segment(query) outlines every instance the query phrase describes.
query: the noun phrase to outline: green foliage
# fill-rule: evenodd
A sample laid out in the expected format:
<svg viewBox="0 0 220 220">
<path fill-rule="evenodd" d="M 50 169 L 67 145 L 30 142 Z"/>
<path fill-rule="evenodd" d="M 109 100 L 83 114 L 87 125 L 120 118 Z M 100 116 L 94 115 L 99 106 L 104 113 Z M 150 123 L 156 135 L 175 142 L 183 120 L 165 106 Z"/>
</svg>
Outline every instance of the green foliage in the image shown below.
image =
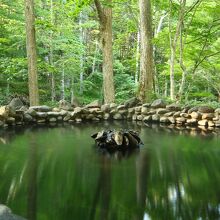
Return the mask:
<svg viewBox="0 0 220 220">
<path fill-rule="evenodd" d="M 36 0 L 35 4 L 38 63 L 39 87 L 42 105 L 51 101 L 51 73 L 55 78 L 56 102 L 60 99 L 62 91 L 61 81 L 64 72 L 65 98 L 70 101 L 72 91 L 82 102 L 87 103 L 95 99 L 103 100 L 102 87 L 102 59 L 100 41 L 100 33 L 97 14 L 93 7 L 94 2 L 90 0 L 76 0 L 61 1 L 53 0 L 51 5 L 51 0 L 41 1 Z M 191 0 L 187 2 L 182 31 L 183 41 L 183 62 L 186 68 L 187 75 L 182 98 L 183 102 L 197 101 L 202 102 L 217 101 L 217 94 L 220 94 L 220 38 L 219 19 L 220 9 L 218 0 L 202 1 Z M 1 95 L 0 100 L 2 104 L 7 103 L 9 96 L 18 93 L 28 95 L 28 86 L 25 30 L 23 0 L 12 1 L 2 0 L 0 4 L 0 81 Z M 139 71 L 139 63 L 140 51 L 137 51 L 138 19 L 138 5 L 136 1 L 119 0 L 109 5 L 113 10 L 113 43 L 114 65 L 114 75 L 116 102 L 120 102 L 135 95 L 137 90 L 134 80 L 135 73 Z M 154 34 L 153 42 L 155 70 L 157 77 L 155 82 L 158 89 L 157 94 L 152 94 L 152 98 L 161 97 L 169 101 L 170 41 L 170 35 L 174 36 L 178 20 L 179 2 L 174 0 L 170 6 L 168 1 L 152 0 L 153 29 L 157 30 L 162 17 L 165 16 L 159 32 Z M 181 83 L 183 71 L 180 65 L 180 37 L 178 37 L 175 64 L 175 88 L 177 93 Z M 83 85 L 83 92 L 80 94 L 80 84 Z M 83 73 L 83 82 L 80 82 L 80 77 Z M 169 16 L 170 18 L 171 29 L 169 29 Z M 100 2 L 106 6 L 105 1 Z"/>
</svg>

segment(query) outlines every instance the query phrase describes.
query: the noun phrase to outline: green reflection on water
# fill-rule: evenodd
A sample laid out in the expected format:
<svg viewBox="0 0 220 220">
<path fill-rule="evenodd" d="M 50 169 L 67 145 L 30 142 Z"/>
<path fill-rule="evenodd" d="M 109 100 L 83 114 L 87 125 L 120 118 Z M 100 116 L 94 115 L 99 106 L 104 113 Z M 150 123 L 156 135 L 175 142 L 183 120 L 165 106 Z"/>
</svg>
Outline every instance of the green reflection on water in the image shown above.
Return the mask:
<svg viewBox="0 0 220 220">
<path fill-rule="evenodd" d="M 0 145 L 0 202 L 9 206 L 16 214 L 26 217 L 31 220 L 92 219 L 117 219 L 121 220 L 134 219 L 220 219 L 220 142 L 218 138 L 211 138 L 193 137 L 185 135 L 178 135 L 148 128 L 144 126 L 137 127 L 133 124 L 126 123 L 112 124 L 97 124 L 86 124 L 55 128 L 41 128 L 17 131 L 13 134 L 7 134 L 6 141 Z M 122 159 L 120 155 L 102 155 L 96 152 L 93 140 L 89 135 L 103 128 L 110 128 L 118 127 L 139 129 L 145 146 L 128 157 Z"/>
</svg>

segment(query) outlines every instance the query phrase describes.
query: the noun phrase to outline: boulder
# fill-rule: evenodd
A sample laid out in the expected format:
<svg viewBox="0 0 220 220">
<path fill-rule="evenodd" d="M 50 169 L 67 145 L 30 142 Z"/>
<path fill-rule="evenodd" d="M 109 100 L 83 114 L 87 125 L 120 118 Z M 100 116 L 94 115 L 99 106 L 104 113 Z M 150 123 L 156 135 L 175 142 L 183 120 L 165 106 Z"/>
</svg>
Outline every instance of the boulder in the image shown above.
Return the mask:
<svg viewBox="0 0 220 220">
<path fill-rule="evenodd" d="M 137 115 L 137 119 L 138 121 L 142 121 L 143 120 L 143 116 L 141 115 Z"/>
<path fill-rule="evenodd" d="M 49 122 L 56 122 L 57 120 L 57 118 L 53 117 L 49 119 Z"/>
<path fill-rule="evenodd" d="M 160 116 L 158 114 L 154 114 L 153 116 L 152 114 L 152 121 L 157 122 L 160 120 Z"/>
<path fill-rule="evenodd" d="M 15 118 L 13 117 L 9 117 L 6 119 L 6 123 L 9 124 L 14 124 L 15 122 Z"/>
<path fill-rule="evenodd" d="M 176 120 L 177 125 L 178 124 L 182 124 L 186 122 L 186 118 L 181 117 L 177 117 Z"/>
<path fill-rule="evenodd" d="M 158 99 L 154 101 L 153 102 L 151 105 L 152 108 L 165 108 L 166 106 L 165 102 L 161 99 Z"/>
<path fill-rule="evenodd" d="M 133 114 L 135 111 L 135 109 L 133 108 L 129 108 L 128 111 L 128 113 Z"/>
<path fill-rule="evenodd" d="M 110 118 L 110 114 L 109 113 L 105 113 L 103 118 L 105 119 L 103 120 L 109 120 Z"/>
<path fill-rule="evenodd" d="M 174 112 L 168 112 L 164 114 L 164 116 L 169 117 L 173 116 L 174 114 Z"/>
<path fill-rule="evenodd" d="M 149 112 L 149 108 L 147 107 L 142 106 L 141 110 L 141 114 L 145 115 Z"/>
<path fill-rule="evenodd" d="M 190 117 L 188 113 L 180 113 L 180 117 L 189 118 Z"/>
<path fill-rule="evenodd" d="M 46 121 L 46 119 L 37 119 L 36 123 L 37 122 L 39 124 L 44 124 Z"/>
<path fill-rule="evenodd" d="M 143 107 L 150 108 L 151 104 L 152 103 L 145 103 L 141 106 Z"/>
<path fill-rule="evenodd" d="M 198 121 L 198 125 L 203 126 L 207 126 L 208 124 L 208 120 L 204 119 L 205 120 L 200 120 Z"/>
<path fill-rule="evenodd" d="M 193 112 L 191 113 L 190 114 L 191 118 L 194 119 L 201 119 L 201 113 L 197 112 Z"/>
<path fill-rule="evenodd" d="M 23 111 L 24 112 L 28 110 L 28 107 L 27 106 L 23 106 L 16 111 Z"/>
<path fill-rule="evenodd" d="M 216 127 L 220 127 L 220 120 L 216 121 L 214 121 L 214 123 Z"/>
<path fill-rule="evenodd" d="M 36 117 L 39 118 L 46 118 L 47 116 L 47 112 L 36 112 Z"/>
<path fill-rule="evenodd" d="M 215 110 L 211 107 L 207 106 L 200 106 L 198 109 L 199 112 L 204 113 L 214 113 Z"/>
<path fill-rule="evenodd" d="M 47 115 L 50 117 L 58 117 L 60 114 L 60 112 L 55 112 L 51 111 L 53 112 L 47 112 Z"/>
<path fill-rule="evenodd" d="M 10 111 L 10 107 L 8 106 L 3 106 L 1 107 L 0 108 L 0 121 L 2 119 L 6 119 L 9 115 Z"/>
<path fill-rule="evenodd" d="M 113 115 L 113 119 L 118 120 L 122 120 L 123 118 L 121 114 L 119 113 L 117 113 Z"/>
<path fill-rule="evenodd" d="M 136 107 L 135 108 L 135 112 L 137 113 L 141 113 L 142 107 L 143 106 L 138 106 Z"/>
<path fill-rule="evenodd" d="M 24 115 L 24 120 L 25 122 L 29 122 L 33 121 L 33 119 L 31 115 L 26 113 Z"/>
<path fill-rule="evenodd" d="M 156 110 L 150 110 L 148 113 L 148 115 L 152 115 L 156 114 Z"/>
<path fill-rule="evenodd" d="M 213 121 L 209 120 L 208 123 L 208 127 L 214 127 L 215 125 L 215 123 Z"/>
<path fill-rule="evenodd" d="M 70 120 L 71 119 L 71 115 L 69 114 L 67 114 L 63 119 L 64 122 L 66 122 Z"/>
<path fill-rule="evenodd" d="M 59 108 L 65 110 L 69 111 L 73 110 L 72 106 L 70 105 L 72 104 L 65 100 L 60 100 L 59 103 Z"/>
<path fill-rule="evenodd" d="M 25 113 L 31 115 L 33 117 L 34 117 L 38 114 L 37 113 L 33 108 L 29 108 Z"/>
<path fill-rule="evenodd" d="M 135 97 L 132 98 L 124 102 L 125 107 L 128 108 L 134 107 L 140 103 L 140 100 Z"/>
<path fill-rule="evenodd" d="M 202 115 L 202 119 L 212 120 L 215 116 L 214 113 L 203 113 Z"/>
<path fill-rule="evenodd" d="M 118 113 L 120 113 L 122 115 L 127 115 L 128 111 L 129 110 L 124 109 L 123 110 L 119 110 Z"/>
<path fill-rule="evenodd" d="M 25 220 L 24 218 L 16 215 L 12 213 L 11 208 L 10 210 L 7 206 L 0 204 L 0 220 Z"/>
<path fill-rule="evenodd" d="M 175 112 L 173 116 L 176 117 L 174 118 L 180 117 L 181 112 L 179 111 L 177 112 Z"/>
<path fill-rule="evenodd" d="M 197 125 L 198 121 L 197 119 L 193 118 L 189 119 L 187 119 L 186 124 L 189 125 Z"/>
<path fill-rule="evenodd" d="M 188 114 L 191 114 L 193 112 L 197 112 L 198 111 L 198 107 L 193 107 L 188 110 Z"/>
<path fill-rule="evenodd" d="M 173 103 L 174 104 L 167 105 L 166 108 L 167 109 L 170 111 L 180 111 L 181 110 L 181 106 L 177 104 Z"/>
<path fill-rule="evenodd" d="M 105 104 L 101 106 L 101 111 L 106 112 L 104 113 L 109 113 L 110 111 L 110 104 Z"/>
<path fill-rule="evenodd" d="M 56 107 L 51 110 L 54 112 L 60 112 L 60 109 Z"/>
<path fill-rule="evenodd" d="M 156 110 L 156 112 L 157 114 L 162 115 L 169 112 L 166 108 L 160 108 Z"/>
<path fill-rule="evenodd" d="M 174 117 L 168 117 L 169 120 L 171 124 L 175 124 L 176 121 Z"/>
<path fill-rule="evenodd" d="M 160 118 L 160 122 L 163 123 L 170 123 L 170 121 L 167 117 L 163 116 L 161 117 Z"/>
<path fill-rule="evenodd" d="M 17 110 L 21 108 L 23 105 L 24 107 L 24 105 L 20 98 L 16 97 L 17 98 L 13 98 L 10 102 L 9 105 L 12 109 Z"/>
<path fill-rule="evenodd" d="M 215 109 L 215 113 L 220 114 L 220 108 L 216 108 L 218 109 Z"/>
<path fill-rule="evenodd" d="M 94 101 L 86 105 L 85 107 L 90 108 L 100 108 L 101 106 L 101 102 L 98 100 L 94 100 Z"/>
<path fill-rule="evenodd" d="M 74 109 L 74 113 L 73 111 L 74 115 L 76 115 L 82 113 L 83 109 L 81 107 L 77 107 L 75 108 Z"/>
<path fill-rule="evenodd" d="M 152 121 L 152 116 L 150 115 L 146 116 L 145 116 L 143 120 L 144 122 L 148 122 Z"/>
<path fill-rule="evenodd" d="M 113 103 L 110 104 L 110 109 L 113 109 L 117 107 L 117 104 Z"/>
<path fill-rule="evenodd" d="M 44 105 L 40 106 L 32 106 L 28 109 L 32 109 L 38 112 L 47 112 L 52 111 L 52 108 L 48 106 Z"/>
<path fill-rule="evenodd" d="M 125 105 L 119 105 L 118 107 L 117 105 L 117 110 L 122 110 L 126 109 Z"/>
</svg>

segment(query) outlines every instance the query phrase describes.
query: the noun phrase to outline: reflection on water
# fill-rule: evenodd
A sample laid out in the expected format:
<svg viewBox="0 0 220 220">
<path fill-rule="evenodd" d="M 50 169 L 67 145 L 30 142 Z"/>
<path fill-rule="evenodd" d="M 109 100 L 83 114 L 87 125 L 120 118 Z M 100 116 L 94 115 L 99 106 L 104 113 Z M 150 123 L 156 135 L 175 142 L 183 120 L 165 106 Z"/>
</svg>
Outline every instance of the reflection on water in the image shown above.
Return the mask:
<svg viewBox="0 0 220 220">
<path fill-rule="evenodd" d="M 148 127 L 141 124 L 123 123 L 110 124 L 106 123 L 84 124 L 53 128 L 47 127 L 27 129 L 16 129 L 0 133 L 0 203 L 6 204 L 17 214 L 32 220 L 38 220 L 51 219 L 55 220 L 68 219 L 115 219 L 123 220 L 132 219 L 136 220 L 163 219 L 220 219 L 220 138 L 216 135 L 205 135 L 201 132 L 192 134 L 186 129 L 178 128 L 174 130 L 166 127 L 152 126 Z M 111 128 L 126 128 L 138 130 L 145 145 L 139 151 L 122 153 L 118 152 L 111 154 L 97 152 L 94 146 L 94 140 L 89 136 L 96 131 Z"/>
</svg>

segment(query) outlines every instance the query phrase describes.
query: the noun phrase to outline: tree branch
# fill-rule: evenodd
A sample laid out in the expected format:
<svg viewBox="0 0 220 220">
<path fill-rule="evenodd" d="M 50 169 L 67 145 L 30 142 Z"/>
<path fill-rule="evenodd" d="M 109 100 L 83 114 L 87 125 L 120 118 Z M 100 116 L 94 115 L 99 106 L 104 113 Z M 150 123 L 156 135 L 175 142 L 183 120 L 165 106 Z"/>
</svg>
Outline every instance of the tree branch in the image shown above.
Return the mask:
<svg viewBox="0 0 220 220">
<path fill-rule="evenodd" d="M 94 0 L 95 5 L 98 13 L 98 15 L 100 22 L 103 22 L 104 20 L 104 16 L 103 9 L 99 0 Z"/>
</svg>

